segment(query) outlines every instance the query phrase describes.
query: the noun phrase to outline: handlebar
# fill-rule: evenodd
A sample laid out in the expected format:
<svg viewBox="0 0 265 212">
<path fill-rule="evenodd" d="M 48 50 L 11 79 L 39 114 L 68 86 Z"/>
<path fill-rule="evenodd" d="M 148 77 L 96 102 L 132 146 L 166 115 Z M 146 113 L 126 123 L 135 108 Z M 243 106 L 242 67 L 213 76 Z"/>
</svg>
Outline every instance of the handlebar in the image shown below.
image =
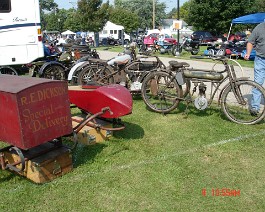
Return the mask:
<svg viewBox="0 0 265 212">
<path fill-rule="evenodd" d="M 190 56 L 191 59 L 211 59 L 213 60 L 226 61 L 230 59 L 225 56 L 221 55 L 214 55 L 212 56 Z"/>
</svg>

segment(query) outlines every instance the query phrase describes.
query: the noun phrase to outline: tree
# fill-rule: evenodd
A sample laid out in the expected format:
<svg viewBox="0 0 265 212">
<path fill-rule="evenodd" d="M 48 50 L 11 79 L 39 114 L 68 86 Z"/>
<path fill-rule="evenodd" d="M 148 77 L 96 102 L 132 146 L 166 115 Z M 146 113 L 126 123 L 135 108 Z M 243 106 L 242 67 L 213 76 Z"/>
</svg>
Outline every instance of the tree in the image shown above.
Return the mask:
<svg viewBox="0 0 265 212">
<path fill-rule="evenodd" d="M 73 8 L 72 8 L 66 11 L 66 17 L 63 22 L 63 31 L 68 29 L 74 32 L 80 31 L 82 28 L 82 27 L 79 21 L 78 16 L 75 9 Z"/>
<path fill-rule="evenodd" d="M 131 11 L 133 11 L 134 14 L 139 17 L 139 23 L 140 23 L 139 27 L 144 28 L 153 28 L 153 22 L 152 24 L 153 16 L 153 0 L 144 0 L 146 1 L 140 0 L 115 0 L 114 3 L 115 8 L 122 8 Z M 165 18 L 166 14 L 165 15 L 165 10 L 166 6 L 165 3 L 161 3 L 160 4 L 158 0 L 155 0 L 155 25 L 160 27 L 161 23 L 161 19 Z"/>
<path fill-rule="evenodd" d="M 260 12 L 264 12 L 265 10 L 265 1 L 263 0 L 255 0 L 254 4 L 253 2 L 252 5 L 252 9 L 251 7 L 252 13 Z"/>
<path fill-rule="evenodd" d="M 109 18 L 109 2 L 105 3 L 102 4 L 102 0 L 79 0 L 78 3 L 77 15 L 79 23 L 81 27 L 81 30 L 86 31 L 98 32 L 102 30 Z"/>
<path fill-rule="evenodd" d="M 110 21 L 116 24 L 118 24 L 124 26 L 125 30 L 123 30 L 127 33 L 131 33 L 131 32 L 139 27 L 139 20 L 138 16 L 134 14 L 134 13 L 122 8 L 117 7 L 110 9 Z"/>
<path fill-rule="evenodd" d="M 184 3 L 180 8 L 180 19 L 185 21 L 186 23 L 187 21 L 187 19 L 190 7 L 191 1 L 188 1 Z M 170 18 L 177 19 L 178 15 L 177 12 L 178 14 L 177 8 L 173 8 L 167 15 L 167 18 Z"/>
<path fill-rule="evenodd" d="M 195 30 L 205 30 L 217 33 L 218 34 L 224 32 L 228 30 L 232 19 L 249 13 L 252 3 L 251 1 L 247 0 L 221 0 L 223 1 L 217 0 L 190 0 L 190 6 L 187 21 L 188 24 L 193 26 Z"/>
<path fill-rule="evenodd" d="M 58 5 L 53 1 L 55 0 L 41 0 L 39 1 L 40 7 L 40 14 L 41 24 L 44 29 L 47 29 L 47 27 L 48 19 L 47 21 L 48 15 L 43 11 L 57 11 L 58 9 Z"/>
<path fill-rule="evenodd" d="M 58 5 L 53 1 L 55 0 L 40 0 L 39 3 L 42 11 L 43 10 L 51 11 L 55 8 L 58 8 Z"/>
</svg>

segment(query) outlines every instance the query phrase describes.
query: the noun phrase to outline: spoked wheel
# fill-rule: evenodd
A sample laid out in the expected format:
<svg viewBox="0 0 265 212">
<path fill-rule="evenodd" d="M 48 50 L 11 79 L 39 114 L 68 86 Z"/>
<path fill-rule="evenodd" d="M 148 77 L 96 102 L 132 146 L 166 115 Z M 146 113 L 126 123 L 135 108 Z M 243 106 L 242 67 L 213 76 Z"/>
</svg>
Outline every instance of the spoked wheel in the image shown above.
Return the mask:
<svg viewBox="0 0 265 212">
<path fill-rule="evenodd" d="M 18 75 L 17 71 L 13 68 L 9 66 L 0 66 L 0 74 L 16 75 Z"/>
<path fill-rule="evenodd" d="M 84 68 L 78 75 L 78 84 L 80 85 L 95 84 L 104 85 L 113 84 L 114 82 L 114 80 L 111 69 L 108 67 L 104 65 L 92 65 Z"/>
<path fill-rule="evenodd" d="M 55 80 L 65 80 L 65 72 L 63 68 L 63 67 L 57 65 L 53 65 L 48 67 L 44 70 L 42 78 L 45 78 Z"/>
<path fill-rule="evenodd" d="M 199 46 L 197 47 L 196 47 L 191 50 L 191 54 L 193 55 L 197 55 L 198 54 L 200 50 Z"/>
<path fill-rule="evenodd" d="M 228 86 L 224 91 L 222 95 L 221 102 L 221 106 L 224 113 L 227 117 L 230 120 L 237 123 L 242 124 L 248 124 L 248 125 L 257 123 L 264 119 L 265 115 L 265 108 L 264 104 L 265 96 L 265 92 L 264 88 L 255 82 L 253 81 L 239 81 L 241 82 L 237 82 L 237 86 L 234 93 L 231 86 Z M 255 115 L 254 115 L 250 113 L 252 97 L 252 92 L 253 88 L 261 94 L 261 99 L 260 108 L 259 112 Z M 240 103 L 240 99 L 242 100 Z"/>
<path fill-rule="evenodd" d="M 179 102 L 179 98 L 182 97 L 182 93 L 183 93 L 176 80 L 175 77 L 166 72 L 160 71 L 155 71 L 146 76 L 146 77 L 143 81 L 141 91 L 142 97 L 146 105 L 152 110 L 156 112 L 163 113 L 167 113 L 173 110 L 177 107 Z"/>
</svg>

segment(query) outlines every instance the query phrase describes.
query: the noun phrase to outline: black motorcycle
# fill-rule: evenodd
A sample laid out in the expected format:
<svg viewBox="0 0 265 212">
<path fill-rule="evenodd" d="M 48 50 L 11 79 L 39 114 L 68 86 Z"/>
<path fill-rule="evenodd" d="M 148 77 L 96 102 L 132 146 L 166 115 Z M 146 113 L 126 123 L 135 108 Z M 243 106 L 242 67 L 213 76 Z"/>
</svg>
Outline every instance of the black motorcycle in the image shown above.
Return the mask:
<svg viewBox="0 0 265 212">
<path fill-rule="evenodd" d="M 188 52 L 191 52 L 192 55 L 197 55 L 199 53 L 200 49 L 200 40 L 196 39 L 192 39 L 187 36 L 184 36 L 182 44 L 181 43 L 178 47 L 178 45 L 174 45 L 172 49 L 172 54 L 175 56 L 177 56 L 178 52 L 179 54 L 184 50 Z"/>
</svg>

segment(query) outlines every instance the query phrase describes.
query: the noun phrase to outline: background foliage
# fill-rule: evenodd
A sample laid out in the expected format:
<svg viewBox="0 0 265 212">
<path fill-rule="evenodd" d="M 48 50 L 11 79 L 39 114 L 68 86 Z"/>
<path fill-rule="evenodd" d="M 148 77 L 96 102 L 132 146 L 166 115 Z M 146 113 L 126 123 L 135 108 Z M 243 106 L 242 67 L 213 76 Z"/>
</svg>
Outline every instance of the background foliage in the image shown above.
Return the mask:
<svg viewBox="0 0 265 212">
<path fill-rule="evenodd" d="M 101 0 L 80 0 L 77 8 L 72 8 L 68 10 L 62 9 L 58 9 L 58 5 L 52 0 L 40 0 L 41 10 L 42 8 L 41 19 L 43 28 L 47 30 L 56 30 L 63 31 L 67 29 L 74 31 L 86 30 L 87 31 L 100 31 L 108 20 L 125 27 L 125 31 L 129 33 L 140 28 L 145 29 L 149 29 L 153 28 L 153 0 L 115 0 L 113 5 L 109 5 L 109 0 L 105 3 Z M 189 24 L 188 25 L 193 26 L 193 30 L 205 30 L 220 34 L 228 31 L 232 19 L 247 14 L 265 11 L 265 0 L 188 0 L 180 8 L 180 18 Z M 173 8 L 169 13 L 166 13 L 166 4 L 157 0 L 155 2 L 155 25 L 157 29 L 161 24 L 161 20 L 167 18 L 178 18 L 177 8 Z M 235 26 L 235 30 L 241 26 Z"/>
</svg>

